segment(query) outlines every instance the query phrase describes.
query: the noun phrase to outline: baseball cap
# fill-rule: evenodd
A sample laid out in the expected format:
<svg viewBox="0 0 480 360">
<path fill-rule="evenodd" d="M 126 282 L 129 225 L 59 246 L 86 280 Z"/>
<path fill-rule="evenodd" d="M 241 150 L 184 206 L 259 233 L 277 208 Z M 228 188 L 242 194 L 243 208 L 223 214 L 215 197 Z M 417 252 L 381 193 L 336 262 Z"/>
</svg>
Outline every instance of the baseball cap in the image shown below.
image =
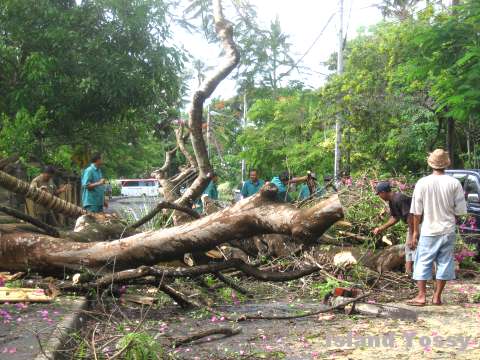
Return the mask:
<svg viewBox="0 0 480 360">
<path fill-rule="evenodd" d="M 391 192 L 391 190 L 392 190 L 389 182 L 379 182 L 376 186 L 376 193 L 379 194 L 381 192 Z"/>
</svg>

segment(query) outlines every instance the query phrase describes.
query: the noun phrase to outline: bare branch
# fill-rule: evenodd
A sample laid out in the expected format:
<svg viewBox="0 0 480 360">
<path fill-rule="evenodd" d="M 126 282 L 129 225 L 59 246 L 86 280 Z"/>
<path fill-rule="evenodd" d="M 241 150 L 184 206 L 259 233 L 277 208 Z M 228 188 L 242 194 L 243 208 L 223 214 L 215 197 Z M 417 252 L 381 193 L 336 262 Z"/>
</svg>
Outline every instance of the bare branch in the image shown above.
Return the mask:
<svg viewBox="0 0 480 360">
<path fill-rule="evenodd" d="M 219 334 L 220 335 L 224 335 L 224 337 L 228 337 L 236 335 L 240 333 L 242 329 L 233 329 L 229 327 L 223 327 L 217 328 L 212 329 L 204 330 L 183 338 L 174 340 L 173 345 L 174 347 L 178 347 L 185 344 L 201 339 L 205 337 Z"/>
<path fill-rule="evenodd" d="M 54 227 L 47 224 L 37 219 L 17 210 L 4 206 L 0 206 L 0 211 L 5 213 L 16 218 L 27 222 L 45 231 L 49 235 L 55 237 L 60 237 L 58 230 Z"/>
<path fill-rule="evenodd" d="M 196 219 L 200 218 L 199 214 L 191 208 L 182 206 L 171 202 L 165 201 L 160 201 L 149 213 L 142 218 L 127 227 L 127 230 L 135 229 L 141 226 L 149 221 L 163 209 L 168 209 L 177 210 L 188 214 L 192 217 Z"/>
<path fill-rule="evenodd" d="M 240 259 L 231 259 L 220 263 L 181 268 L 162 267 L 156 266 L 152 267 L 142 266 L 136 269 L 121 271 L 113 274 L 109 274 L 97 280 L 95 285 L 101 287 L 114 283 L 127 283 L 132 280 L 147 276 L 153 276 L 161 278 L 196 277 L 203 274 L 212 273 L 216 274 L 223 270 L 236 269 L 258 280 L 267 281 L 280 282 L 294 280 L 311 274 L 320 270 L 318 266 L 309 267 L 309 268 L 284 272 L 260 270 L 253 266 L 246 263 Z"/>
<path fill-rule="evenodd" d="M 225 63 L 219 67 L 215 73 L 203 82 L 193 95 L 191 107 L 189 111 L 189 120 L 190 138 L 198 165 L 199 175 L 178 201 L 182 205 L 188 204 L 192 199 L 196 199 L 207 185 L 209 180 L 207 176 L 212 169 L 208 156 L 206 145 L 203 136 L 203 129 L 202 125 L 203 113 L 203 106 L 206 99 L 210 97 L 221 81 L 225 79 L 238 64 L 240 59 L 239 52 L 233 39 L 233 27 L 231 23 L 224 18 L 221 0 L 213 0 L 213 12 L 216 32 L 221 41 L 225 55 Z"/>
</svg>

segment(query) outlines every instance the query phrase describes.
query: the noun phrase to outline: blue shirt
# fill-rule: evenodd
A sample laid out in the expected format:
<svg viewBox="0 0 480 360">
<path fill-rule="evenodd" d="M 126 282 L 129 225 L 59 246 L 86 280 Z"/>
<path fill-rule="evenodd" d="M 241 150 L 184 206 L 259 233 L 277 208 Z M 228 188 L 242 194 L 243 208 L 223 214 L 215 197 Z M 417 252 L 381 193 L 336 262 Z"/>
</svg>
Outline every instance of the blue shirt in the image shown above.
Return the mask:
<svg viewBox="0 0 480 360">
<path fill-rule="evenodd" d="M 97 186 L 92 189 L 88 189 L 88 185 L 97 182 L 103 178 L 101 170 L 92 163 L 90 166 L 85 169 L 82 175 L 81 186 L 82 184 L 82 206 L 104 206 L 104 200 L 105 186 L 103 185 Z"/>
<path fill-rule="evenodd" d="M 288 192 L 288 190 L 287 186 L 283 184 L 283 183 L 277 175 L 276 177 L 272 178 L 271 183 L 275 185 L 278 189 L 276 200 L 279 201 L 283 202 L 287 202 L 291 201 L 291 199 L 287 192 Z"/>
<path fill-rule="evenodd" d="M 300 201 L 304 200 L 310 197 L 311 195 L 310 190 L 307 184 L 302 184 L 302 185 L 300 188 L 298 199 Z M 324 189 L 319 187 L 318 183 L 316 183 L 316 186 L 315 197 L 318 197 L 324 194 Z"/>
<path fill-rule="evenodd" d="M 202 195 L 207 195 L 210 199 L 214 200 L 218 200 L 218 192 L 216 184 L 212 181 L 210 181 L 208 185 L 203 192 Z M 203 204 L 200 198 L 195 203 L 196 205 L 195 210 L 200 213 L 204 212 L 203 211 Z"/>
<path fill-rule="evenodd" d="M 204 189 L 203 195 L 206 195 L 213 200 L 218 200 L 218 192 L 216 184 L 212 181 L 210 181 L 210 182 L 205 190 Z"/>
<path fill-rule="evenodd" d="M 250 179 L 246 181 L 245 181 L 242 187 L 241 193 L 244 198 L 251 196 L 257 193 L 264 184 L 264 181 L 259 179 L 256 183 L 253 183 Z"/>
</svg>

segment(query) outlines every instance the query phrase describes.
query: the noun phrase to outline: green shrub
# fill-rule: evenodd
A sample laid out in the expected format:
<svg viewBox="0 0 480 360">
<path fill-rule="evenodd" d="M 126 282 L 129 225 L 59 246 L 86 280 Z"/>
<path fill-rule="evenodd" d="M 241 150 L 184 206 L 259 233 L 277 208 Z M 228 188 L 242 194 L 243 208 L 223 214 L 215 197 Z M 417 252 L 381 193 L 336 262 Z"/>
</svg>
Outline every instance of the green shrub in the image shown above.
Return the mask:
<svg viewBox="0 0 480 360">
<path fill-rule="evenodd" d="M 124 354 L 124 360 L 153 360 L 162 359 L 164 354 L 164 350 L 156 340 L 152 336 L 145 332 L 135 332 L 124 335 L 120 340 L 117 345 L 118 350 L 122 349 L 126 347 Z"/>
</svg>

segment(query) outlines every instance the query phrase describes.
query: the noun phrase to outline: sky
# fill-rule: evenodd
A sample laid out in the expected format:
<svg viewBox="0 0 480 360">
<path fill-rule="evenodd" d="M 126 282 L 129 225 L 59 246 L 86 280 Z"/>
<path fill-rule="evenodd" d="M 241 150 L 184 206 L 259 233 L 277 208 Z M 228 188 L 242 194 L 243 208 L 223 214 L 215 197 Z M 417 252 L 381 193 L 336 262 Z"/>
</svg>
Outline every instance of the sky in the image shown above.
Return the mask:
<svg viewBox="0 0 480 360">
<path fill-rule="evenodd" d="M 324 83 L 326 70 L 321 63 L 327 60 L 332 53 L 336 51 L 339 18 L 338 14 L 339 0 L 251 0 L 257 9 L 257 22 L 267 28 L 270 22 L 278 15 L 283 32 L 288 34 L 292 52 L 291 57 L 298 60 L 307 50 L 319 35 L 333 13 L 336 13 L 334 17 L 319 39 L 304 58 L 301 64 L 313 70 L 310 74 L 300 74 L 293 70 L 288 80 L 301 80 L 309 87 L 318 88 Z M 344 0 L 344 29 L 349 39 L 356 36 L 358 28 L 372 26 L 383 19 L 380 12 L 375 6 L 381 0 Z M 207 44 L 200 36 L 188 34 L 180 29 L 174 29 L 174 38 L 178 45 L 182 45 L 196 58 L 200 59 L 209 65 L 215 66 L 221 60 L 217 58 L 220 49 L 218 45 Z M 235 85 L 234 81 L 227 79 L 219 85 L 212 97 L 220 97 L 227 98 L 235 95 Z"/>
</svg>

